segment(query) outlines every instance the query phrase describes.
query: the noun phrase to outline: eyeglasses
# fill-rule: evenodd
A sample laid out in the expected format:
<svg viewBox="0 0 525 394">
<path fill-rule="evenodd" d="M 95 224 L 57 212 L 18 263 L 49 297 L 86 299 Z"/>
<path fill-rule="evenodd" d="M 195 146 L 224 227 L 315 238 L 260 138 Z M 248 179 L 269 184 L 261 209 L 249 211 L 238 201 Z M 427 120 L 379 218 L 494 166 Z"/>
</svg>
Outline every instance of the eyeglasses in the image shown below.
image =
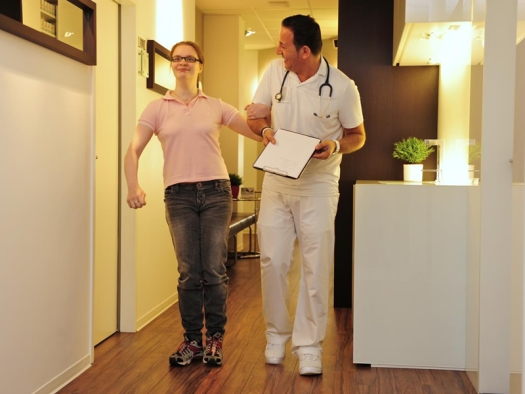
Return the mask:
<svg viewBox="0 0 525 394">
<path fill-rule="evenodd" d="M 178 63 L 184 60 L 189 63 L 201 62 L 201 60 L 192 56 L 188 56 L 184 57 L 180 56 L 175 56 L 171 58 L 171 59 L 173 62 Z"/>
</svg>

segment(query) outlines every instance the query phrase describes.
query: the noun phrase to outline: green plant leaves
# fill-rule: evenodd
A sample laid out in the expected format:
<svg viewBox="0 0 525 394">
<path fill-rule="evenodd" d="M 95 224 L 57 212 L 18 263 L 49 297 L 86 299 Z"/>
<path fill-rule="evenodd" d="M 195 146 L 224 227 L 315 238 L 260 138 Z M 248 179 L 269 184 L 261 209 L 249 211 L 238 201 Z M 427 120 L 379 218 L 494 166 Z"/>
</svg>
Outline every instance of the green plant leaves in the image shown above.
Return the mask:
<svg viewBox="0 0 525 394">
<path fill-rule="evenodd" d="M 243 179 L 240 175 L 233 173 L 229 173 L 230 182 L 232 186 L 240 186 L 242 183 Z"/>
<path fill-rule="evenodd" d="M 398 159 L 414 164 L 418 164 L 425 160 L 429 155 L 435 151 L 434 147 L 428 145 L 421 139 L 414 137 L 408 137 L 408 138 L 394 143 L 394 150 L 392 156 L 397 159 Z"/>
</svg>

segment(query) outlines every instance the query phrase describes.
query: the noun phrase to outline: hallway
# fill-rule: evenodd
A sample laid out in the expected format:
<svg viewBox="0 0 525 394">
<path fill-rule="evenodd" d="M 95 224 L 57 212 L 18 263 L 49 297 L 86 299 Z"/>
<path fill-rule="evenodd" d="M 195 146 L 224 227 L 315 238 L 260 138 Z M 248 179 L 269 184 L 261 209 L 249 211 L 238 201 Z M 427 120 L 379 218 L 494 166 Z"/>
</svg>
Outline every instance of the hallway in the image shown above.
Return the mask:
<svg viewBox="0 0 525 394">
<path fill-rule="evenodd" d="M 264 358 L 265 337 L 261 308 L 259 259 L 242 259 L 228 271 L 230 278 L 229 310 L 224 345 L 224 365 L 220 368 L 210 367 L 199 361 L 182 368 L 170 367 L 168 358 L 183 337 L 177 305 L 173 306 L 139 332 L 134 334 L 117 333 L 96 347 L 94 365 L 59 392 L 61 394 L 114 394 L 119 393 L 156 394 L 167 393 L 178 394 L 201 393 L 243 394 L 327 393 L 378 394 L 477 394 L 464 372 L 429 370 L 392 369 L 357 366 L 352 363 L 352 333 L 351 310 L 330 308 L 323 358 L 323 374 L 318 377 L 303 377 L 299 375 L 297 359 L 289 353 L 289 343 L 284 363 L 278 366 L 266 365 Z M 294 308 L 299 285 L 300 265 L 295 263 L 290 276 L 291 301 Z"/>
</svg>

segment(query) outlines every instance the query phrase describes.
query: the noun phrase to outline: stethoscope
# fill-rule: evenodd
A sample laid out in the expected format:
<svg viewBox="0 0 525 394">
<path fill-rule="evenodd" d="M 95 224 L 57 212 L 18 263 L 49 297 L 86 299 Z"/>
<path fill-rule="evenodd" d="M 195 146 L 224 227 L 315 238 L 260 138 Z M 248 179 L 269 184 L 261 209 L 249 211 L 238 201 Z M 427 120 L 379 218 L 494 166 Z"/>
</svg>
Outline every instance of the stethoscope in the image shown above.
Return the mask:
<svg viewBox="0 0 525 394">
<path fill-rule="evenodd" d="M 320 85 L 319 90 L 319 108 L 321 108 L 321 103 L 322 89 L 326 87 L 329 88 L 329 100 L 323 111 L 324 112 L 318 111 L 322 114 L 318 115 L 315 111 L 313 115 L 320 118 L 330 118 L 330 114 L 325 116 L 325 112 L 328 107 L 329 106 L 333 90 L 333 86 L 329 83 L 330 71 L 330 67 L 325 57 L 323 56 L 324 61 L 326 62 L 327 68 L 327 73 L 326 78 L 324 83 Z M 283 97 L 282 93 L 284 85 L 290 70 L 287 70 L 281 84 L 280 91 L 275 95 L 275 99 L 277 103 L 281 103 Z"/>
</svg>

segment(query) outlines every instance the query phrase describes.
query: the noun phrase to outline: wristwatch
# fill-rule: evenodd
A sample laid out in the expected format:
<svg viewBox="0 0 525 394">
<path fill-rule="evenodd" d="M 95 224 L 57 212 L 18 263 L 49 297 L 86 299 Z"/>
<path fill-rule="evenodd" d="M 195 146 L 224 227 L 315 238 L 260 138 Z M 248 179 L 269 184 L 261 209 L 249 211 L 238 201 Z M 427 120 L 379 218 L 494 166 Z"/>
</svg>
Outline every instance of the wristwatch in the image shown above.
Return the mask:
<svg viewBox="0 0 525 394">
<path fill-rule="evenodd" d="M 340 149 L 340 145 L 339 141 L 334 139 L 335 140 L 331 140 L 335 143 L 336 147 L 332 153 L 332 155 L 334 155 L 338 153 L 339 153 Z"/>
<path fill-rule="evenodd" d="M 263 138 L 264 136 L 264 131 L 267 129 L 272 129 L 272 127 L 267 126 L 265 127 L 264 127 L 261 129 L 260 134 Z"/>
</svg>

